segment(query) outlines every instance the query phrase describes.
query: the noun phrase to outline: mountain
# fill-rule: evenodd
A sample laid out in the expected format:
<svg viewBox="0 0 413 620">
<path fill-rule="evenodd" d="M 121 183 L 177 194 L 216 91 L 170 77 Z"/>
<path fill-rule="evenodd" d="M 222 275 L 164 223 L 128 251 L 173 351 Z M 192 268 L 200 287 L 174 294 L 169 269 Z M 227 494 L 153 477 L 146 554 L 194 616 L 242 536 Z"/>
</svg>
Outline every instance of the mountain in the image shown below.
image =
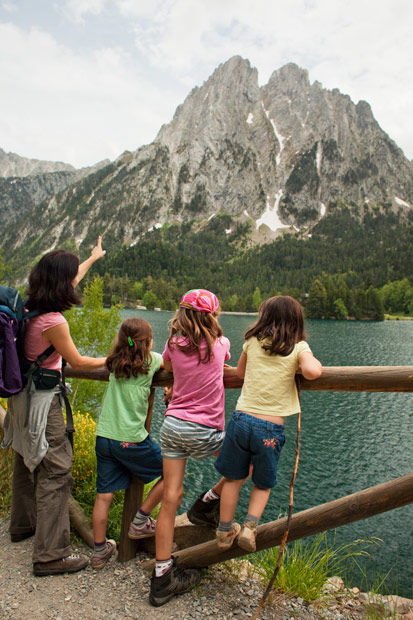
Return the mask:
<svg viewBox="0 0 413 620">
<path fill-rule="evenodd" d="M 70 172 L 75 171 L 75 168 L 69 164 L 61 162 L 44 161 L 22 157 L 14 153 L 7 153 L 0 148 L 0 177 L 23 177 L 60 171 Z"/>
<path fill-rule="evenodd" d="M 0 235 L 6 227 L 12 225 L 23 215 L 29 212 L 35 206 L 57 194 L 70 185 L 94 171 L 109 163 L 108 159 L 90 167 L 76 169 L 71 165 L 60 162 L 54 162 L 25 158 L 13 153 L 7 153 L 0 148 L 0 212 L 1 216 Z"/>
<path fill-rule="evenodd" d="M 330 205 L 342 201 L 350 205 L 381 204 L 407 211 L 413 203 L 413 165 L 376 122 L 368 103 L 361 101 L 356 104 L 336 89 L 328 91 L 318 82 L 310 84 L 307 72 L 292 63 L 273 72 L 266 86 L 259 87 L 257 70 L 247 61 L 237 56 L 222 64 L 202 86 L 194 88 L 176 111 L 172 121 L 162 127 L 153 143 L 123 154 L 116 160 L 83 177 L 30 208 L 28 216 L 2 230 L 3 244 L 10 254 L 18 249 L 32 259 L 47 249 L 75 240 L 84 255 L 99 233 L 103 233 L 105 246 L 108 250 L 136 244 L 148 231 L 173 224 L 195 221 L 199 230 L 218 213 L 229 214 L 234 225 L 250 223 L 250 244 L 269 242 L 284 228 L 305 233 L 328 212 Z"/>
</svg>

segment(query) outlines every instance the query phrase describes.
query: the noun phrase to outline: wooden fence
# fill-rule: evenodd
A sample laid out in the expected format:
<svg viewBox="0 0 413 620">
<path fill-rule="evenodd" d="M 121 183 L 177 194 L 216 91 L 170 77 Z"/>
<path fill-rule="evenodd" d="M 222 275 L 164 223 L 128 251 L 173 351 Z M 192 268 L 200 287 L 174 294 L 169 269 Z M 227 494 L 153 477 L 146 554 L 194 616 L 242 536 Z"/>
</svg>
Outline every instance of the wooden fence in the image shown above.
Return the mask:
<svg viewBox="0 0 413 620">
<path fill-rule="evenodd" d="M 378 514 L 413 502 L 413 473 L 407 476 L 376 486 L 310 509 L 294 515 L 291 523 L 290 540 L 294 540 Z M 324 367 L 321 377 L 312 381 L 301 379 L 301 390 L 317 391 L 413 392 L 413 366 L 376 366 L 374 367 Z M 175 539 L 180 550 L 175 554 L 183 566 L 204 566 L 246 554 L 243 550 L 235 546 L 227 551 L 219 551 L 212 540 L 215 536 L 214 531 L 207 527 L 184 524 L 177 527 L 175 531 Z M 153 551 L 153 539 L 146 539 L 139 541 L 129 539 L 127 535 L 129 525 L 142 501 L 144 484 L 134 477 L 131 486 L 125 493 L 118 561 L 126 561 L 134 557 L 138 549 Z M 257 549 L 264 549 L 279 544 L 285 527 L 285 518 L 280 520 L 262 525 L 258 528 Z M 149 432 L 151 425 L 155 388 L 173 385 L 173 375 L 161 369 L 154 377 L 148 405 L 148 413 L 146 427 Z M 66 377 L 108 381 L 109 373 L 104 369 L 93 371 L 76 371 L 67 366 Z M 225 370 L 224 385 L 226 389 L 241 388 L 243 381 L 236 376 L 235 367 Z M 148 568 L 152 568 L 152 563 L 148 562 Z"/>
</svg>

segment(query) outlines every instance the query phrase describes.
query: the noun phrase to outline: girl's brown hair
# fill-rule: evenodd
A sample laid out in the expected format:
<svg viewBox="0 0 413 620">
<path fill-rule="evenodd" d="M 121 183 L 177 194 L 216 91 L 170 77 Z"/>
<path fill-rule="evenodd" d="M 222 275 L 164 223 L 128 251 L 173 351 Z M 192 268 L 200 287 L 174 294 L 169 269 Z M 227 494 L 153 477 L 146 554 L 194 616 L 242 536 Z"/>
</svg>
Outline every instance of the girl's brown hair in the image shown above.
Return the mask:
<svg viewBox="0 0 413 620">
<path fill-rule="evenodd" d="M 170 323 L 170 333 L 168 341 L 168 346 L 171 351 L 175 345 L 186 354 L 191 354 L 196 351 L 198 358 L 198 363 L 208 363 L 213 355 L 212 347 L 215 341 L 223 335 L 222 329 L 218 322 L 219 310 L 210 313 L 197 311 L 189 308 L 180 307 L 176 312 Z M 205 339 L 207 347 L 203 359 L 201 356 L 201 343 Z M 178 336 L 184 337 L 188 342 L 184 344 L 176 342 Z"/>
<path fill-rule="evenodd" d="M 77 256 L 69 252 L 62 250 L 55 250 L 44 255 L 31 271 L 29 277 L 29 285 L 27 291 L 28 300 L 25 307 L 29 310 L 37 309 L 43 312 L 62 312 L 81 302 L 80 298 L 73 286 L 73 282 L 77 275 L 79 266 L 79 261 Z"/>
<path fill-rule="evenodd" d="M 262 348 L 272 354 L 278 354 L 284 356 L 290 355 L 296 343 L 306 339 L 303 314 L 301 306 L 298 301 L 289 296 L 275 296 L 264 301 L 261 305 L 259 311 L 259 316 L 257 322 L 250 327 L 245 334 L 245 340 L 255 336 L 259 341 L 263 341 Z"/>
<path fill-rule="evenodd" d="M 150 356 L 152 336 L 152 329 L 150 324 L 142 318 L 128 318 L 123 321 L 120 327 L 115 345 L 106 360 L 105 366 L 109 371 L 114 373 L 115 378 L 129 378 L 132 376 L 136 377 L 140 374 L 148 374 L 151 360 Z"/>
</svg>

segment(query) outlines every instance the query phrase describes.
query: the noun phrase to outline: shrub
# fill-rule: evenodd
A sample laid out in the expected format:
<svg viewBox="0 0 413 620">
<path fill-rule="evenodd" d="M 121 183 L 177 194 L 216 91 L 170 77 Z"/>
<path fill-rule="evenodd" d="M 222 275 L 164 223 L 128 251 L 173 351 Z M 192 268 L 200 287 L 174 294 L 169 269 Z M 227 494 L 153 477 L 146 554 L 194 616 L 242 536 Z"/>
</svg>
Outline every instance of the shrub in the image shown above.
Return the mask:
<svg viewBox="0 0 413 620">
<path fill-rule="evenodd" d="M 0 515 L 5 516 L 9 509 L 11 498 L 11 483 L 14 458 L 11 446 L 6 449 L 0 448 L 0 473 L 1 471 L 0 480 Z M 7 412 L 7 400 L 3 399 L 0 399 L 0 404 Z M 2 429 L 0 429 L 0 443 L 2 442 L 4 434 Z"/>
<path fill-rule="evenodd" d="M 76 431 L 73 436 L 74 440 L 74 451 L 72 471 L 74 482 L 72 490 L 72 494 L 81 506 L 87 516 L 91 520 L 96 494 L 96 471 L 95 440 L 96 422 L 89 413 L 82 414 L 78 412 L 73 414 L 74 424 Z M 11 482 L 13 466 L 13 452 L 10 446 L 9 448 L 0 450 L 0 515 L 6 516 L 10 508 L 11 494 Z M 120 537 L 120 530 L 123 507 L 124 490 L 115 493 L 109 516 L 107 536 L 118 541 Z M 145 486 L 144 493 L 145 497 L 156 481 Z M 7 410 L 7 401 L 0 399 L 0 405 Z M 0 429 L 0 442 L 3 438 L 3 431 Z"/>
</svg>

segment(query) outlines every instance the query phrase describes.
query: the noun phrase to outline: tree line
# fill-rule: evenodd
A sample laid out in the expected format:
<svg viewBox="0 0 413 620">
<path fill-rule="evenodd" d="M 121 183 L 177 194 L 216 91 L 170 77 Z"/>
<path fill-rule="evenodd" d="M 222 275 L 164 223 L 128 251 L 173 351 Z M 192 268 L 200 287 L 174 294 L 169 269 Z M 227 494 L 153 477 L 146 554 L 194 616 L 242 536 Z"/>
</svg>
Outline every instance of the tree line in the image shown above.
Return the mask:
<svg viewBox="0 0 413 620">
<path fill-rule="evenodd" d="M 329 213 L 313 229 L 310 235 L 285 235 L 266 245 L 247 249 L 250 232 L 250 223 L 237 223 L 227 214 L 216 215 L 201 231 L 192 223 L 168 226 L 148 234 L 135 247 L 122 249 L 119 253 L 105 258 L 98 266 L 104 281 L 104 300 L 106 304 L 142 305 L 148 308 L 175 309 L 184 290 L 198 287 L 209 288 L 217 294 L 224 310 L 255 312 L 263 299 L 276 294 L 289 294 L 299 299 L 306 309 L 307 316 L 315 318 L 348 318 L 381 320 L 385 314 L 413 315 L 412 300 L 413 266 L 410 255 L 413 244 L 412 214 L 396 213 L 388 206 L 363 208 L 337 203 L 329 206 Z"/>
</svg>

